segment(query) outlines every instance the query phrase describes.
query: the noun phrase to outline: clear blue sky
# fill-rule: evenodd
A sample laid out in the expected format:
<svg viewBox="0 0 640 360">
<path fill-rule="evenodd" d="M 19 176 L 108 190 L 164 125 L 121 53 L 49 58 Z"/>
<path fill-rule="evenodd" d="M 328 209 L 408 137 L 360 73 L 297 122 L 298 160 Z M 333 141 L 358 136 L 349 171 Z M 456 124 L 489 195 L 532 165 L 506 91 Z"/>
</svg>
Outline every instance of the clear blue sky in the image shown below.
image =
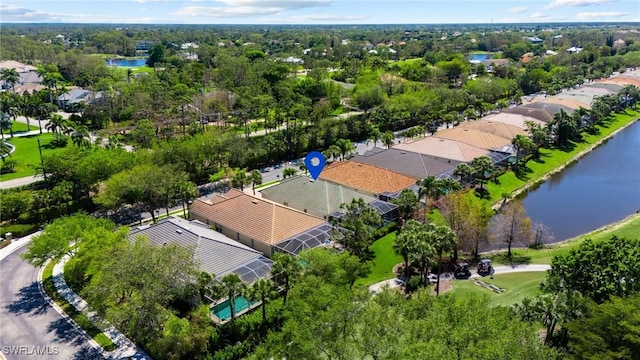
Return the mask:
<svg viewBox="0 0 640 360">
<path fill-rule="evenodd" d="M 640 0 L 528 0 L 523 1 L 503 0 L 415 0 L 411 1 L 343 0 L 137 0 L 2 0 L 0 7 L 0 22 L 136 23 L 241 24 L 389 24 L 406 23 L 410 24 L 469 23 L 490 23 L 559 22 L 640 21 Z"/>
</svg>

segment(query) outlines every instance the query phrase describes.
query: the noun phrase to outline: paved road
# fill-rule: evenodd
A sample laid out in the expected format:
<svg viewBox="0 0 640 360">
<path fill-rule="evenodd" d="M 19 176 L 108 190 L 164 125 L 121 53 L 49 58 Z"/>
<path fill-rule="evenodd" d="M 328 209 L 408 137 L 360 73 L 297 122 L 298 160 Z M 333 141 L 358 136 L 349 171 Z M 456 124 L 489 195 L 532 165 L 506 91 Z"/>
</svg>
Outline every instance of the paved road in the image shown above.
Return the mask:
<svg viewBox="0 0 640 360">
<path fill-rule="evenodd" d="M 90 345 L 86 337 L 50 306 L 39 291 L 37 279 L 39 270 L 20 259 L 20 254 L 26 251 L 26 247 L 9 255 L 0 262 L 0 331 L 0 348 L 4 356 L 9 360 L 18 359 L 72 359 L 76 360 L 87 359 L 102 359 L 101 355 Z"/>
</svg>

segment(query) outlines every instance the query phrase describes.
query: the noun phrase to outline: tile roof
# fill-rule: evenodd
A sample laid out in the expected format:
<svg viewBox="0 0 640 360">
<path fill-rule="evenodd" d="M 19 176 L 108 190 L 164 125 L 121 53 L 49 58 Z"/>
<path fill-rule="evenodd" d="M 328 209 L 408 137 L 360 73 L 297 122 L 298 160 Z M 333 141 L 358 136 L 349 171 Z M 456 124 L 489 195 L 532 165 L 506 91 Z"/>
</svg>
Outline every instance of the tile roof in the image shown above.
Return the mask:
<svg viewBox="0 0 640 360">
<path fill-rule="evenodd" d="M 210 202 L 197 199 L 190 207 L 190 211 L 197 216 L 208 219 L 212 223 L 216 223 L 258 241 L 268 244 L 275 244 L 297 234 L 319 225 L 326 221 L 321 219 L 273 202 L 255 197 L 235 189 L 233 189 L 223 195 L 214 196 Z"/>
<path fill-rule="evenodd" d="M 544 122 L 534 118 L 523 115 L 511 113 L 499 112 L 501 113 L 493 114 L 484 117 L 483 120 L 491 121 L 495 123 L 499 122 L 507 124 L 516 126 L 522 129 L 526 129 L 525 121 L 532 121 L 537 124 L 544 125 Z"/>
<path fill-rule="evenodd" d="M 459 141 L 431 136 L 419 140 L 406 142 L 395 146 L 393 148 L 421 153 L 446 159 L 449 159 L 460 162 L 465 162 L 472 161 L 474 158 L 485 155 L 490 151 L 486 149 L 479 148 L 472 145 L 466 144 Z"/>
<path fill-rule="evenodd" d="M 336 162 L 324 168 L 321 173 L 320 178 L 351 187 L 374 194 L 380 194 L 384 192 L 393 192 L 401 190 L 415 184 L 416 179 L 411 177 L 394 172 L 377 166 L 351 161 Z"/>
<path fill-rule="evenodd" d="M 447 159 L 439 158 L 415 152 L 393 148 L 387 149 L 375 148 L 360 155 L 354 156 L 351 160 L 356 162 L 378 166 L 417 179 L 422 179 L 430 175 L 435 176 L 455 167 L 458 162 Z"/>
<path fill-rule="evenodd" d="M 146 237 L 151 244 L 158 246 L 166 244 L 174 244 L 193 249 L 195 258 L 199 263 L 201 270 L 211 273 L 219 277 L 232 272 L 239 273 L 245 282 L 251 283 L 259 277 L 265 277 L 269 275 L 272 262 L 259 252 L 229 238 L 220 233 L 208 228 L 206 224 L 188 221 L 174 216 L 162 220 L 151 226 L 147 225 L 133 228 L 128 237 L 132 241 L 141 236 Z M 247 267 L 255 271 L 246 271 Z"/>
<path fill-rule="evenodd" d="M 532 103 L 541 102 L 552 104 L 556 104 L 564 106 L 573 110 L 577 110 L 581 107 L 589 109 L 593 96 L 587 95 L 573 94 L 563 93 L 555 96 L 542 99 L 535 99 Z"/>
<path fill-rule="evenodd" d="M 479 121 L 469 122 L 453 128 L 443 130 L 437 133 L 434 137 L 439 138 L 453 140 L 479 148 L 488 150 L 494 148 L 498 148 L 510 143 L 513 138 L 518 134 L 526 135 L 526 131 L 516 126 L 507 124 L 500 122 L 495 123 L 489 120 L 477 120 Z"/>
<path fill-rule="evenodd" d="M 342 203 L 349 203 L 353 199 L 362 198 L 367 204 L 377 199 L 362 193 L 354 189 L 331 182 L 320 179 L 314 181 L 310 178 L 306 176 L 297 176 L 286 180 L 277 185 L 269 187 L 261 191 L 262 197 L 299 210 L 304 211 L 315 216 L 322 217 L 335 211 L 339 211 Z"/>
</svg>

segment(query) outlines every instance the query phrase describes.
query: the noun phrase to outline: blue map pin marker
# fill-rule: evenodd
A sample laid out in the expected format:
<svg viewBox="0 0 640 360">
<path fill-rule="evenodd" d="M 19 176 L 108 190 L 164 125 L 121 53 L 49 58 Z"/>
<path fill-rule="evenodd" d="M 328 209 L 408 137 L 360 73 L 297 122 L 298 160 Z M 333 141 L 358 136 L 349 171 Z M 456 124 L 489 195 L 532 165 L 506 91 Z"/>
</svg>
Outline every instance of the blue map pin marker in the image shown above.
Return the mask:
<svg viewBox="0 0 640 360">
<path fill-rule="evenodd" d="M 315 151 L 311 151 L 305 158 L 305 163 L 306 167 L 314 180 L 318 178 L 322 170 L 326 163 L 326 160 L 322 153 Z"/>
</svg>

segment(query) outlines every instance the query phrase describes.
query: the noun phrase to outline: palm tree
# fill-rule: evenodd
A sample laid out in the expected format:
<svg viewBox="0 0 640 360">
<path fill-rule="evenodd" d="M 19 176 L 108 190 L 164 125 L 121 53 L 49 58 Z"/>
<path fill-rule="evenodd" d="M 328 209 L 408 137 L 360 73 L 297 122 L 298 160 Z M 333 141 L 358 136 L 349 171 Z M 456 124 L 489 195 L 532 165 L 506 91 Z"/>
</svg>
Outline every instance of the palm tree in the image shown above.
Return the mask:
<svg viewBox="0 0 640 360">
<path fill-rule="evenodd" d="M 402 224 L 411 218 L 418 209 L 420 205 L 419 199 L 413 191 L 409 189 L 404 189 L 400 195 L 397 199 L 393 199 L 392 202 L 398 206 L 398 210 L 400 219 Z"/>
<path fill-rule="evenodd" d="M 334 161 L 340 156 L 341 148 L 337 145 L 331 145 L 326 151 L 325 157 L 328 158 L 332 159 L 332 161 Z"/>
<path fill-rule="evenodd" d="M 250 179 L 247 175 L 247 173 L 245 169 L 238 169 L 234 171 L 233 177 L 231 183 L 232 183 L 232 187 L 238 188 L 242 191 L 244 191 L 244 186 L 250 184 Z"/>
<path fill-rule="evenodd" d="M 263 180 L 262 174 L 261 174 L 259 170 L 252 170 L 249 176 L 249 179 L 252 185 L 253 195 L 255 195 L 255 189 L 257 185 L 261 185 Z"/>
<path fill-rule="evenodd" d="M 336 145 L 340 148 L 340 154 L 343 161 L 348 156 L 354 151 L 354 147 L 351 141 L 347 139 L 339 139 L 336 141 Z"/>
<path fill-rule="evenodd" d="M 283 171 L 283 178 L 286 178 L 291 177 L 296 175 L 297 173 L 296 169 L 292 168 L 285 168 Z"/>
<path fill-rule="evenodd" d="M 197 274 L 196 284 L 200 298 L 201 303 L 209 296 L 213 296 L 215 289 L 216 282 L 215 281 L 215 275 L 213 274 L 202 271 Z"/>
<path fill-rule="evenodd" d="M 19 100 L 18 105 L 20 114 L 25 117 L 27 124 L 28 131 L 30 128 L 30 121 L 29 117 L 36 113 L 36 109 L 37 103 L 40 103 L 40 101 L 30 95 L 23 95 Z"/>
<path fill-rule="evenodd" d="M 13 138 L 12 129 L 12 128 L 9 116 L 4 112 L 0 112 L 0 138 L 4 139 L 4 131 L 8 129 L 11 133 L 11 134 Z"/>
<path fill-rule="evenodd" d="M 186 204 L 187 204 L 194 199 L 199 196 L 199 191 L 197 186 L 195 183 L 188 181 L 181 181 L 176 184 L 175 191 L 176 194 L 181 201 L 183 209 L 183 216 L 186 220 L 187 216 L 186 209 Z"/>
<path fill-rule="evenodd" d="M 52 113 L 46 126 L 46 130 L 53 132 L 57 135 L 61 135 L 67 131 L 69 123 L 67 119 L 63 118 L 62 115 L 56 113 Z"/>
<path fill-rule="evenodd" d="M 436 185 L 437 179 L 433 176 L 430 175 L 425 178 L 416 182 L 419 187 L 419 197 L 420 199 L 423 195 L 425 199 L 425 220 L 428 213 L 429 205 L 429 197 L 434 194 L 436 189 Z"/>
<path fill-rule="evenodd" d="M 515 169 L 514 170 L 517 174 L 519 169 L 518 164 L 521 158 L 529 151 L 534 148 L 534 144 L 530 138 L 526 136 L 521 134 L 517 134 L 512 140 L 512 144 L 516 151 L 516 161 L 514 165 Z"/>
<path fill-rule="evenodd" d="M 382 135 L 382 139 L 381 139 L 383 143 L 387 148 L 388 149 L 394 144 L 395 136 L 392 131 L 387 131 Z"/>
<path fill-rule="evenodd" d="M 234 273 L 229 273 L 222 278 L 219 284 L 222 292 L 227 296 L 229 304 L 231 319 L 232 322 L 234 322 L 235 316 L 235 301 L 236 297 L 244 293 L 246 288 L 246 284 L 242 280 L 238 274 Z"/>
<path fill-rule="evenodd" d="M 272 258 L 273 261 L 272 272 L 276 284 L 283 287 L 283 305 L 286 305 L 287 297 L 288 293 L 293 282 L 295 282 L 302 272 L 302 266 L 295 257 L 288 253 L 275 253 Z"/>
<path fill-rule="evenodd" d="M 19 102 L 18 97 L 15 93 L 6 92 L 2 92 L 0 95 L 0 111 L 7 117 L 11 119 L 15 122 L 17 117 L 19 114 L 19 108 L 18 106 Z M 13 137 L 12 127 L 9 127 L 11 137 Z"/>
<path fill-rule="evenodd" d="M 421 224 L 419 228 L 416 228 L 415 236 L 417 240 L 413 248 L 413 252 L 410 254 L 410 258 L 419 268 L 421 284 L 428 285 L 428 273 L 430 266 L 432 257 L 436 254 L 436 250 L 431 242 L 427 224 Z"/>
<path fill-rule="evenodd" d="M 366 143 L 368 144 L 370 141 L 373 142 L 374 147 L 376 146 L 377 142 L 381 140 L 382 136 L 382 133 L 376 128 L 372 128 L 368 136 Z"/>
<path fill-rule="evenodd" d="M 262 323 L 264 324 L 266 321 L 266 303 L 277 296 L 275 285 L 271 280 L 261 278 L 252 284 L 247 294 L 251 300 L 259 300 L 261 303 L 260 307 L 262 311 Z"/>
<path fill-rule="evenodd" d="M 4 80 L 7 84 L 11 84 L 12 90 L 15 91 L 15 84 L 19 81 L 20 77 L 19 73 L 15 69 L 11 68 L 5 68 L 0 71 L 0 79 Z"/>
<path fill-rule="evenodd" d="M 483 185 L 487 177 L 487 174 L 489 174 L 493 168 L 493 161 L 487 156 L 479 156 L 481 157 L 474 158 L 471 164 L 472 167 L 477 174 L 479 174 L 480 180 L 480 191 L 484 190 Z"/>
<path fill-rule="evenodd" d="M 454 170 L 453 174 L 454 176 L 458 176 L 460 178 L 460 182 L 462 185 L 466 185 L 469 181 L 470 176 L 472 175 L 473 171 L 472 167 L 470 166 L 466 163 L 459 163 Z"/>
<path fill-rule="evenodd" d="M 39 103 L 35 105 L 35 106 L 33 115 L 37 117 L 40 134 L 44 133 L 43 132 L 43 129 L 41 121 L 50 117 L 51 111 L 50 104 L 40 103 Z"/>
<path fill-rule="evenodd" d="M 439 287 L 443 252 L 455 250 L 457 246 L 456 235 L 448 226 L 442 225 L 436 225 L 431 222 L 429 231 L 431 243 L 435 249 L 438 256 L 438 269 L 436 287 L 436 295 L 439 295 L 440 288 Z"/>
<path fill-rule="evenodd" d="M 71 137 L 72 142 L 79 147 L 85 146 L 90 148 L 91 144 L 90 135 L 88 128 L 84 125 L 80 125 L 74 124 L 69 129 L 69 133 Z"/>
<path fill-rule="evenodd" d="M 405 269 L 405 279 L 409 279 L 409 263 L 412 255 L 415 251 L 418 241 L 417 235 L 423 224 L 415 220 L 411 219 L 405 223 L 394 240 L 393 249 L 396 254 L 402 256 L 405 264 L 404 271 Z"/>
</svg>

